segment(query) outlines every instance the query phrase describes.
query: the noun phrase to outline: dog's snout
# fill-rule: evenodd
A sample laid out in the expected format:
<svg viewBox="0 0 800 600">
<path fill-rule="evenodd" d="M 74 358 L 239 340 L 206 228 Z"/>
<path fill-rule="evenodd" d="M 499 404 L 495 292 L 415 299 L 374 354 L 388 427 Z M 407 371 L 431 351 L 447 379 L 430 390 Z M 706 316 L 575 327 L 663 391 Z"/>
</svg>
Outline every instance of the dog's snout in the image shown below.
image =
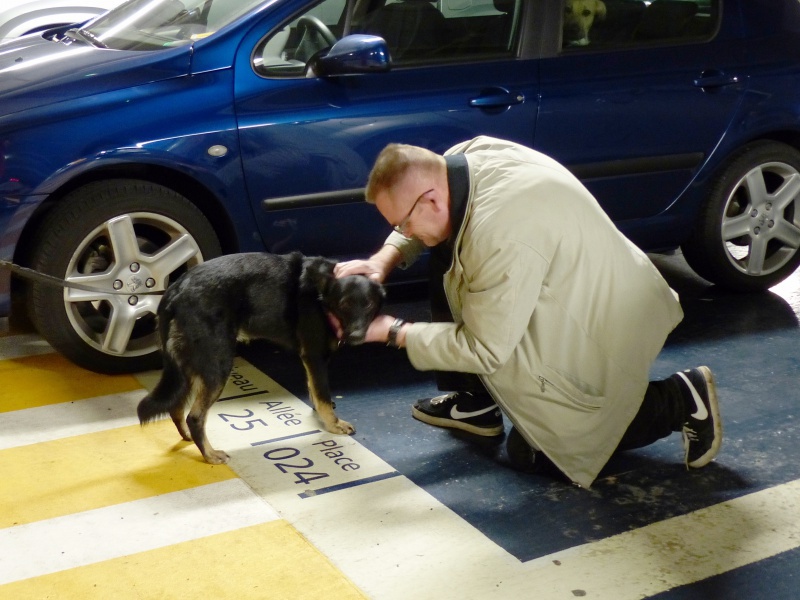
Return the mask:
<svg viewBox="0 0 800 600">
<path fill-rule="evenodd" d="M 357 328 L 345 332 L 344 337 L 347 344 L 352 345 L 358 345 L 363 343 L 366 336 L 367 330 L 366 328 Z"/>
</svg>

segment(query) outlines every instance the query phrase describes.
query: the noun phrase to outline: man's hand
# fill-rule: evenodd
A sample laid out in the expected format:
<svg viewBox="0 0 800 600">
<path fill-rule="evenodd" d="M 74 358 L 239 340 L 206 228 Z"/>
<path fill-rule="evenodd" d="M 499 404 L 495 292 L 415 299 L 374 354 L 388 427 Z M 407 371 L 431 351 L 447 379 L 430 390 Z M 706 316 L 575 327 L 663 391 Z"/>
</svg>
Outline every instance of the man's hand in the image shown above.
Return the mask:
<svg viewBox="0 0 800 600">
<path fill-rule="evenodd" d="M 332 312 L 326 310 L 325 313 L 327 317 L 329 323 L 337 339 L 341 341 L 343 338 L 343 329 L 339 320 Z"/>
<path fill-rule="evenodd" d="M 364 275 L 373 280 L 379 283 L 383 282 L 387 274 L 383 270 L 383 264 L 377 261 L 368 259 L 366 260 L 354 260 L 337 263 L 334 268 L 334 275 L 338 278 L 354 275 Z"/>
<path fill-rule="evenodd" d="M 354 275 L 364 275 L 379 283 L 383 283 L 389 274 L 402 260 L 402 255 L 398 249 L 391 245 L 384 245 L 380 250 L 368 259 L 364 260 L 354 260 L 338 263 L 334 268 L 334 275 L 338 278 Z"/>
<path fill-rule="evenodd" d="M 369 326 L 364 342 L 378 342 L 387 343 L 388 337 L 389 329 L 395 320 L 395 317 L 381 314 L 376 317 Z"/>
</svg>

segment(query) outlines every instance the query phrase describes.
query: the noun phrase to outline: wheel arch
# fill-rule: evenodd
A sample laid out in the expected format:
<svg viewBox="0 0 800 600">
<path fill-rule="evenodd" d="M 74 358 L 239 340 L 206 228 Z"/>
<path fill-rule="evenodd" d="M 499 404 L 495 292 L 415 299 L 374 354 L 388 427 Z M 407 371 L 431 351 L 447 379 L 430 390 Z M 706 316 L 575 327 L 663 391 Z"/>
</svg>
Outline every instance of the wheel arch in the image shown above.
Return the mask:
<svg viewBox="0 0 800 600">
<path fill-rule="evenodd" d="M 234 225 L 218 197 L 204 185 L 181 171 L 158 165 L 127 164 L 102 167 L 81 173 L 56 189 L 41 203 L 24 227 L 15 254 L 15 262 L 26 265 L 36 242 L 36 231 L 43 218 L 61 199 L 73 191 L 88 184 L 99 181 L 114 179 L 135 179 L 161 185 L 182 195 L 195 205 L 207 218 L 217 234 L 224 254 L 238 252 L 240 248 Z"/>
<path fill-rule="evenodd" d="M 778 130 L 761 132 L 752 135 L 747 138 L 736 138 L 736 145 L 726 146 L 724 144 L 709 157 L 708 167 L 702 175 L 695 183 L 704 187 L 717 178 L 741 155 L 756 145 L 763 143 L 776 142 L 785 144 L 800 151 L 800 131 Z"/>
<path fill-rule="evenodd" d="M 687 225 L 687 234 L 694 227 L 707 199 L 706 193 L 714 184 L 738 158 L 759 144 L 774 142 L 783 143 L 800 151 L 800 131 L 775 130 L 763 132 L 745 139 L 737 138 L 735 145 L 718 147 L 708 159 L 687 190 L 682 194 L 681 217 Z"/>
<path fill-rule="evenodd" d="M 748 281 L 740 272 L 729 272 L 721 266 L 726 264 L 730 257 L 726 252 L 724 261 L 712 246 L 720 241 L 711 228 L 709 217 L 714 217 L 713 227 L 715 231 L 719 226 L 716 215 L 728 209 L 719 204 L 719 191 L 728 187 L 731 170 L 740 171 L 744 166 L 739 164 L 748 156 L 757 156 L 768 148 L 773 152 L 791 152 L 797 165 L 797 156 L 800 152 L 800 135 L 792 132 L 778 132 L 780 133 L 758 136 L 739 144 L 728 152 L 715 165 L 704 182 L 704 189 L 708 191 L 708 196 L 702 204 L 698 203 L 697 214 L 688 236 L 681 245 L 688 263 L 699 275 L 717 284 L 730 289 L 745 291 L 764 290 L 786 277 L 786 272 L 794 270 L 800 260 L 797 254 L 785 264 L 778 265 L 777 269 L 756 276 Z"/>
</svg>

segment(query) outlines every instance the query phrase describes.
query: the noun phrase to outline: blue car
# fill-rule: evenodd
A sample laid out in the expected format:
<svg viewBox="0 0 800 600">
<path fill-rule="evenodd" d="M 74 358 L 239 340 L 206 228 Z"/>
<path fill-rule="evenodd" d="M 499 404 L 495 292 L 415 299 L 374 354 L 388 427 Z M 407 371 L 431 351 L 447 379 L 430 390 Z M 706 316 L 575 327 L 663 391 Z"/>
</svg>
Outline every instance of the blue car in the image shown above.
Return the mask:
<svg viewBox="0 0 800 600">
<path fill-rule="evenodd" d="M 375 252 L 390 229 L 373 208 L 363 202 L 363 187 L 375 156 L 389 142 L 411 143 L 438 151 L 480 134 L 513 140 L 541 150 L 567 165 L 588 187 L 624 233 L 647 251 L 681 249 L 692 268 L 706 280 L 736 290 L 762 290 L 793 273 L 800 261 L 800 4 L 791 0 L 130 0 L 82 26 L 63 27 L 0 44 L 0 258 L 67 281 L 67 288 L 10 277 L 8 270 L 0 270 L 0 315 L 26 309 L 34 325 L 55 348 L 85 368 L 111 373 L 153 368 L 160 364 L 154 316 L 162 291 L 185 270 L 218 254 L 259 250 L 353 257 Z M 425 278 L 422 268 L 403 273 L 399 281 Z"/>
</svg>

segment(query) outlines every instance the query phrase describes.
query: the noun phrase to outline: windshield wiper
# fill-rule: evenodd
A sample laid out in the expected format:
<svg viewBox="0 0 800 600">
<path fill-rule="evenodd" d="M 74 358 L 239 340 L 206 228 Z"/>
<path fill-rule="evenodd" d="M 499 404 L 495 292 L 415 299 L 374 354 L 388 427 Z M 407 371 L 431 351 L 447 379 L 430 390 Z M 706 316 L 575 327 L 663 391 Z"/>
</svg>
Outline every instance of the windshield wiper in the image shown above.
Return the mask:
<svg viewBox="0 0 800 600">
<path fill-rule="evenodd" d="M 109 47 L 104 43 L 95 35 L 88 31 L 83 29 L 74 28 L 66 31 L 64 36 L 73 40 L 77 40 L 99 48 L 107 49 Z"/>
</svg>

